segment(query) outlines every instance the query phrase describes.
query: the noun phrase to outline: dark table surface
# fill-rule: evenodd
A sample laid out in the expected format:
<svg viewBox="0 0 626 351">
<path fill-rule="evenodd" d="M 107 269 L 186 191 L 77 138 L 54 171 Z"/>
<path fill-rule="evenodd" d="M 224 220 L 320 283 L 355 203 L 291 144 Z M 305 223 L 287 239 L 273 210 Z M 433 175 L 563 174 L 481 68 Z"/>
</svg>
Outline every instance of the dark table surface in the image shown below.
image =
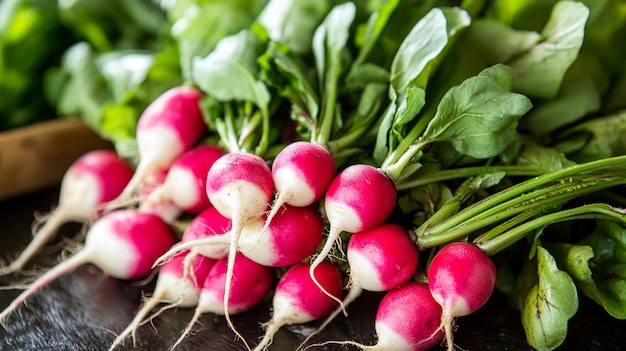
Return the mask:
<svg viewBox="0 0 626 351">
<path fill-rule="evenodd" d="M 107 350 L 117 334 L 124 329 L 141 303 L 142 295 L 149 295 L 154 284 L 139 285 L 105 276 L 94 266 L 86 265 L 60 278 L 27 300 L 25 305 L 7 319 L 6 329 L 0 328 L 0 350 Z M 455 341 L 459 350 L 533 350 L 526 343 L 518 312 L 498 292 L 475 314 L 457 319 Z M 626 349 L 626 322 L 614 319 L 592 301 L 581 296 L 579 311 L 569 324 L 568 337 L 559 350 L 587 351 L 594 350 L 612 351 Z M 27 245 L 34 212 L 47 212 L 57 203 L 58 189 L 49 189 L 40 192 L 0 202 L 0 250 L 5 257 Z M 320 334 L 312 342 L 328 340 L 353 340 L 366 344 L 375 344 L 374 317 L 377 303 L 383 294 L 366 292 L 349 307 L 349 317 L 339 316 Z M 139 327 L 135 348 L 129 340 L 120 350 L 166 350 L 173 344 L 192 315 L 192 309 L 179 308 L 165 311 L 151 322 Z M 208 314 L 203 316 L 177 350 L 245 350 L 243 343 L 234 341 L 234 334 L 228 329 L 223 316 Z M 237 329 L 252 345 L 262 334 L 261 324 L 270 318 L 270 303 L 262 303 L 251 310 L 232 318 Z M 284 327 L 275 337 L 270 350 L 293 350 L 317 324 L 310 324 Z M 0 306 L 5 307 L 19 290 L 2 290 L 0 294 Z M 357 350 L 347 346 L 324 346 L 315 350 Z M 20 276 L 0 277 L 0 284 L 5 285 Z M 61 233 L 79 230 L 76 224 L 62 227 Z M 40 257 L 41 262 L 49 262 L 55 255 Z M 434 350 L 444 350 L 442 346 Z"/>
</svg>

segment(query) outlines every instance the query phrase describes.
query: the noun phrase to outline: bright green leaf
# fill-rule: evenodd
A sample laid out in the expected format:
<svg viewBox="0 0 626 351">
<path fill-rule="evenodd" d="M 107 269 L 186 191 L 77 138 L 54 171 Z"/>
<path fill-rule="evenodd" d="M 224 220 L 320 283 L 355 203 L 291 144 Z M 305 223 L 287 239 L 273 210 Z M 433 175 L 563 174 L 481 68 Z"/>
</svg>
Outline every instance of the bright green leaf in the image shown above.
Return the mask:
<svg viewBox="0 0 626 351">
<path fill-rule="evenodd" d="M 449 90 L 439 104 L 436 115 L 430 122 L 423 135 L 423 139 L 430 139 L 434 141 L 449 141 L 459 153 L 477 158 L 486 158 L 495 156 L 502 152 L 514 138 L 516 121 L 531 108 L 531 101 L 521 94 L 513 93 L 505 89 L 501 84 L 510 80 L 506 76 L 514 73 L 500 64 L 484 71 L 477 76 L 468 79 L 461 84 Z"/>
<path fill-rule="evenodd" d="M 224 38 L 218 43 L 214 51 L 203 59 L 195 60 L 193 68 L 193 76 L 200 88 L 208 94 L 221 101 L 247 101 L 252 102 L 263 109 L 269 104 L 270 94 L 266 86 L 256 78 L 258 68 L 256 62 L 261 46 L 259 39 L 250 31 L 242 31 L 235 35 Z"/>
</svg>

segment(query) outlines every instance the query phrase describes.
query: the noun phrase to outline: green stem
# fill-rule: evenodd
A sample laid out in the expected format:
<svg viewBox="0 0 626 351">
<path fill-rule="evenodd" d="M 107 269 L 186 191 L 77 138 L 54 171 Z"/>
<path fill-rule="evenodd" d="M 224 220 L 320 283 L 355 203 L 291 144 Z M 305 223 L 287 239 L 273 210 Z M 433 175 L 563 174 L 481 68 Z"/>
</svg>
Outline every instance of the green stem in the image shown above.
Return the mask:
<svg viewBox="0 0 626 351">
<path fill-rule="evenodd" d="M 440 245 L 468 235 L 489 226 L 512 217 L 529 210 L 539 210 L 548 206 L 559 206 L 574 198 L 596 191 L 617 185 L 626 184 L 626 178 L 616 177 L 585 180 L 583 181 L 588 183 L 567 184 L 567 186 L 559 186 L 552 192 L 543 192 L 538 198 L 528 198 L 524 197 L 524 201 L 518 202 L 517 200 L 489 208 L 479 212 L 473 211 L 466 220 L 454 221 L 458 225 L 450 226 L 450 222 L 442 222 L 446 225 L 437 225 L 431 228 L 427 231 L 418 231 L 422 226 L 416 230 L 418 248 L 423 249 Z M 458 214 L 450 218 L 456 218 Z"/>
<path fill-rule="evenodd" d="M 399 178 L 403 170 L 410 161 L 416 162 L 418 161 L 413 158 L 418 155 L 426 145 L 434 141 L 434 139 L 430 139 L 426 140 L 421 138 L 422 134 L 426 129 L 433 115 L 427 113 L 421 115 L 417 122 L 397 146 L 385 159 L 382 163 L 381 168 L 384 172 L 394 180 Z"/>
<path fill-rule="evenodd" d="M 528 192 L 535 191 L 535 195 L 539 194 L 537 189 L 545 185 L 558 180 L 562 181 L 567 181 L 575 175 L 596 172 L 609 167 L 615 167 L 620 170 L 626 166 L 626 156 L 617 156 L 568 167 L 547 173 L 538 176 L 517 184 L 483 199 L 467 207 L 439 225 L 438 231 L 451 228 L 496 206 L 509 200 L 520 197 L 510 204 L 512 206 L 516 201 L 520 203 L 527 200 L 529 196 L 523 197 L 522 195 Z M 426 232 L 427 228 L 420 226 L 415 233 L 421 233 Z"/>
<path fill-rule="evenodd" d="M 535 176 L 546 173 L 548 171 L 532 166 L 508 165 L 504 165 L 500 166 L 480 166 L 449 169 L 435 172 L 431 174 L 425 175 L 412 180 L 396 184 L 396 189 L 403 190 L 425 185 L 438 182 L 454 179 L 470 177 L 487 173 L 504 172 L 509 176 Z"/>
<path fill-rule="evenodd" d="M 261 137 L 258 144 L 257 148 L 255 150 L 255 154 L 261 156 L 265 154 L 269 146 L 270 122 L 270 114 L 266 105 L 261 108 L 262 126 L 262 130 Z"/>
<path fill-rule="evenodd" d="M 337 97 L 337 85 L 339 76 L 334 67 L 336 67 L 338 63 L 332 62 L 329 65 L 329 69 L 328 74 L 325 75 L 326 81 L 326 93 L 322 108 L 322 115 L 320 116 L 319 123 L 320 123 L 316 140 L 318 144 L 326 146 L 330 138 L 334 121 L 335 109 Z M 332 59 L 334 56 L 331 56 L 331 61 Z"/>
<path fill-rule="evenodd" d="M 525 237 L 528 233 L 547 226 L 551 224 L 570 220 L 598 218 L 613 219 L 626 224 L 626 214 L 621 210 L 616 209 L 607 204 L 599 203 L 580 206 L 575 208 L 564 210 L 541 216 L 535 219 L 531 220 L 488 240 L 482 240 L 473 243 L 489 256 L 493 255 L 505 249 L 514 243 Z"/>
</svg>

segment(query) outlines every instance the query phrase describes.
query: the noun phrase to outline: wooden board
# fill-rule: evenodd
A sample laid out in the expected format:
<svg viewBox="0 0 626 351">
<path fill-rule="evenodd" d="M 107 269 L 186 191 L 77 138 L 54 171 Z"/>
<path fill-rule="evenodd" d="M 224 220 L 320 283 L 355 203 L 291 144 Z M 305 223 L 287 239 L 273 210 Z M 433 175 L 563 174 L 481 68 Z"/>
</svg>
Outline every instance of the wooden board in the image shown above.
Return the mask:
<svg viewBox="0 0 626 351">
<path fill-rule="evenodd" d="M 79 156 L 88 151 L 100 148 L 112 148 L 112 144 L 104 140 L 77 118 L 65 118 L 38 123 L 33 125 L 0 133 L 0 199 L 5 199 L 54 186 L 60 182 L 66 170 Z"/>
</svg>

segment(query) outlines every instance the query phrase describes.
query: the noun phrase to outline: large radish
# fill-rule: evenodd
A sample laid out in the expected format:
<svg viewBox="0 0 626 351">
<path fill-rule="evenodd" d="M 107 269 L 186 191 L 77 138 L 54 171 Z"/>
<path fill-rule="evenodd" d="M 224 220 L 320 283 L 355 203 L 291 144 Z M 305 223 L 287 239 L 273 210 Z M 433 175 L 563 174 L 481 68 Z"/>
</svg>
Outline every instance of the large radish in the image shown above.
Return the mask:
<svg viewBox="0 0 626 351">
<path fill-rule="evenodd" d="M 138 163 L 134 175 L 120 196 L 109 207 L 117 206 L 126 202 L 139 192 L 143 182 L 148 175 L 157 170 L 169 168 L 175 160 L 197 143 L 207 130 L 199 104 L 201 98 L 204 94 L 199 90 L 189 86 L 178 86 L 168 90 L 158 97 L 147 107 L 139 118 L 136 130 L 136 138 L 138 150 Z"/>
<path fill-rule="evenodd" d="M 336 168 L 333 157 L 325 148 L 318 144 L 302 141 L 297 141 L 288 145 L 277 154 L 273 161 L 271 169 L 276 191 L 275 198 L 272 204 L 272 209 L 267 218 L 268 225 L 284 204 L 299 207 L 312 205 L 323 196 L 335 174 Z"/>
<path fill-rule="evenodd" d="M 447 245 L 435 254 L 427 270 L 428 283 L 434 299 L 442 306 L 441 328 L 445 331 L 446 340 L 449 351 L 454 350 L 452 328 L 455 317 L 465 316 L 474 312 L 486 303 L 494 290 L 496 277 L 496 267 L 492 260 L 477 247 L 467 242 L 454 242 Z"/>
<path fill-rule="evenodd" d="M 243 226 L 249 222 L 261 216 L 268 208 L 274 192 L 274 186 L 270 168 L 261 157 L 245 152 L 230 152 L 216 160 L 207 173 L 206 189 L 209 200 L 220 213 L 232 221 L 231 238 L 228 256 L 228 272 L 226 276 L 226 289 L 224 299 L 224 308 L 226 320 L 233 331 L 239 336 L 229 316 L 230 288 L 232 282 L 235 256 L 239 250 L 239 239 Z"/>
<path fill-rule="evenodd" d="M 21 270 L 41 249 L 51 239 L 62 224 L 69 221 L 78 221 L 85 222 L 95 219 L 102 206 L 119 195 L 132 177 L 133 171 L 132 167 L 112 150 L 95 150 L 86 153 L 73 162 L 64 175 L 61 182 L 58 205 L 45 219 L 45 223 L 34 232 L 34 237 L 20 255 L 7 266 L 0 268 L 0 275 L 7 274 Z"/>
<path fill-rule="evenodd" d="M 326 193 L 324 200 L 324 209 L 330 226 L 328 236 L 324 245 L 320 252 L 311 264 L 310 273 L 312 280 L 316 281 L 313 273 L 317 266 L 325 260 L 342 232 L 353 233 L 369 229 L 382 223 L 386 220 L 395 207 L 397 194 L 393 183 L 380 169 L 364 164 L 353 164 L 341 171 L 332 181 Z"/>
<path fill-rule="evenodd" d="M 169 249 L 175 242 L 175 237 L 171 227 L 159 217 L 154 215 L 142 213 L 132 209 L 124 209 L 110 212 L 102 216 L 94 223 L 86 234 L 85 245 L 82 249 L 41 276 L 11 302 L 9 306 L 0 313 L 0 323 L 4 323 L 5 319 L 23 302 L 30 296 L 58 277 L 69 272 L 82 265 L 92 263 L 109 276 L 120 279 L 133 280 L 145 277 L 151 272 L 154 261 Z"/>
<path fill-rule="evenodd" d="M 335 300 L 340 299 L 342 292 L 342 278 L 340 269 L 334 264 L 327 262 L 322 262 L 315 271 L 316 278 L 318 283 L 313 282 L 309 275 L 309 264 L 300 263 L 290 267 L 280 279 L 276 287 L 272 303 L 273 312 L 271 320 L 265 324 L 265 335 L 255 348 L 255 351 L 265 350 L 271 344 L 273 337 L 282 326 L 289 324 L 302 324 L 318 319 L 330 313 L 337 304 Z M 324 291 L 319 288 L 317 284 L 322 285 Z"/>
</svg>

